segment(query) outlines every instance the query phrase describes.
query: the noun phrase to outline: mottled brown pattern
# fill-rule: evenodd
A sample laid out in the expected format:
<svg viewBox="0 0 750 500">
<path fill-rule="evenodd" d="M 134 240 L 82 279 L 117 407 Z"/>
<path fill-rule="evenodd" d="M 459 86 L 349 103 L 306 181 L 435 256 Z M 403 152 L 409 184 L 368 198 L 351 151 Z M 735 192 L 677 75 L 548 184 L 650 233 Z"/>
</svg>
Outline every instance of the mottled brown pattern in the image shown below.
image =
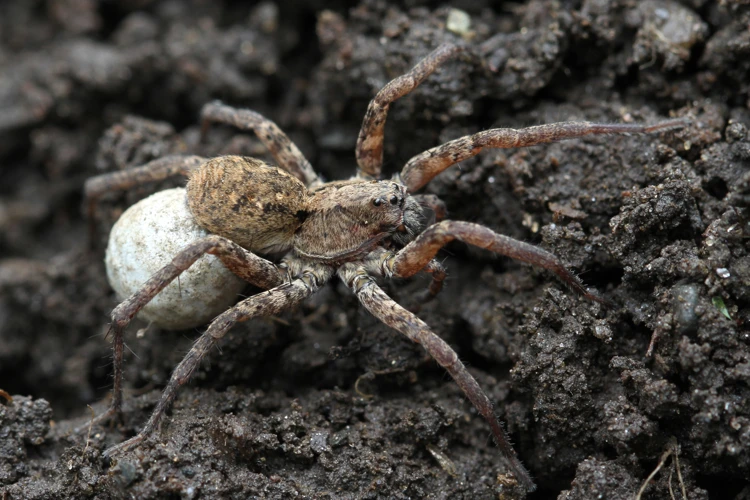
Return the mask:
<svg viewBox="0 0 750 500">
<path fill-rule="evenodd" d="M 211 235 L 193 243 L 176 255 L 171 262 L 151 277 L 138 292 L 121 303 L 113 310 L 110 331 L 113 335 L 114 365 L 114 378 L 113 397 L 110 410 L 96 420 L 100 421 L 120 411 L 122 403 L 122 388 L 123 332 L 130 322 L 147 303 L 204 254 L 214 254 L 233 272 L 250 283 L 262 288 L 269 288 L 280 285 L 286 276 L 284 271 L 271 262 L 252 254 L 235 243 L 217 235 Z"/>
<path fill-rule="evenodd" d="M 290 174 L 256 159 L 234 156 L 222 156 L 207 161 L 191 176 L 187 185 L 188 203 L 191 211 L 197 222 L 210 232 L 222 235 L 250 251 L 262 254 L 287 252 L 292 246 L 294 234 L 301 224 L 298 213 L 308 211 L 308 193 L 303 183 Z"/>
<path fill-rule="evenodd" d="M 389 181 L 356 181 L 330 183 L 312 193 L 310 204 L 311 209 L 309 215 L 295 236 L 295 253 L 309 259 L 331 263 L 336 263 L 364 256 L 384 239 L 392 234 L 403 224 L 405 203 L 407 198 L 406 190 L 401 184 Z"/>
<path fill-rule="evenodd" d="M 297 303 L 316 292 L 321 284 L 330 279 L 331 271 L 319 268 L 306 268 L 299 277 L 288 283 L 282 283 L 269 290 L 247 298 L 217 317 L 209 326 L 175 369 L 152 415 L 141 431 L 134 437 L 107 450 L 105 454 L 110 455 L 137 445 L 156 429 L 161 418 L 173 401 L 180 386 L 187 383 L 204 356 L 225 334 L 234 324 L 248 320 L 254 317 L 273 315 Z M 126 301 L 113 312 L 113 319 L 118 309 L 123 309 L 121 316 L 134 315 L 135 305 Z M 129 320 L 112 324 L 116 337 L 120 339 L 120 354 L 122 351 L 122 331 L 121 324 L 127 324 Z M 106 417 L 119 411 L 119 407 L 113 404 L 112 408 L 98 419 Z M 155 277 L 148 281 L 156 287 Z"/>
<path fill-rule="evenodd" d="M 511 258 L 547 269 L 554 273 L 572 290 L 591 300 L 607 304 L 606 300 L 597 294 L 588 290 L 577 276 L 571 273 L 557 257 L 541 248 L 498 234 L 483 226 L 467 222 L 446 220 L 429 227 L 413 241 L 398 253 L 392 261 L 391 267 L 394 277 L 409 277 L 423 270 L 442 247 L 455 239 Z"/>
<path fill-rule="evenodd" d="M 310 295 L 337 273 L 375 317 L 422 345 L 437 362 L 446 369 L 487 422 L 500 449 L 516 479 L 529 491 L 536 489 L 532 479 L 518 459 L 492 407 L 492 403 L 449 346 L 412 313 L 395 303 L 377 286 L 371 276 L 408 277 L 423 271 L 432 274 L 432 281 L 422 300 L 428 300 L 440 291 L 446 272 L 434 256 L 448 242 L 457 240 L 552 271 L 572 290 L 593 301 L 608 302 L 587 288 L 558 258 L 546 251 L 472 223 L 446 220 L 427 226 L 423 204 L 432 210 L 437 220 L 445 218 L 445 206 L 437 197 L 410 194 L 449 166 L 477 154 L 483 148 L 523 147 L 593 134 L 646 133 L 684 126 L 687 122 L 681 118 L 649 126 L 567 122 L 520 129 L 494 129 L 457 139 L 414 157 L 393 181 L 371 180 L 381 175 L 383 129 L 389 104 L 416 88 L 423 80 L 462 49 L 450 44 L 439 47 L 407 73 L 386 85 L 371 102 L 361 128 L 356 152 L 359 169 L 354 179 L 321 184 L 306 159 L 274 123 L 251 111 L 234 109 L 217 103 L 207 105 L 203 112 L 204 128 L 211 121 L 231 124 L 246 130 L 253 130 L 272 152 L 282 170 L 250 158 L 227 156 L 207 161 L 195 172 L 196 156 L 183 160 L 165 159 L 158 172 L 193 172 L 187 187 L 189 204 L 196 221 L 215 235 L 190 245 L 113 312 L 115 384 L 112 407 L 97 422 L 121 411 L 123 331 L 139 309 L 204 253 L 215 253 L 234 273 L 263 288 L 273 288 L 246 299 L 216 318 L 176 369 L 148 423 L 137 436 L 107 451 L 107 455 L 133 446 L 152 433 L 182 384 L 186 383 L 204 355 L 238 321 L 279 312 Z M 91 180 L 88 184 L 97 197 L 109 188 L 122 189 L 157 176 L 144 167 L 129 173 Z M 278 266 L 251 253 L 286 253 Z"/>
</svg>

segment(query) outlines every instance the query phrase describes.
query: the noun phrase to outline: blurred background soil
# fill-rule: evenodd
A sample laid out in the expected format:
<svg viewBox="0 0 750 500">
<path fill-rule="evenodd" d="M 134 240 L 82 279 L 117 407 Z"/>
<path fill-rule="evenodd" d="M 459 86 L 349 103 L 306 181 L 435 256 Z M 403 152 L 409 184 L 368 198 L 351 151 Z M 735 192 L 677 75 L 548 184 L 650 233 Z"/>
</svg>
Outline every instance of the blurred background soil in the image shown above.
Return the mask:
<svg viewBox="0 0 750 500">
<path fill-rule="evenodd" d="M 243 154 L 269 159 L 255 137 L 217 125 L 200 144 L 197 118 L 202 104 L 214 99 L 257 110 L 280 124 L 327 179 L 346 178 L 354 172 L 354 144 L 368 102 L 379 89 L 444 41 L 465 43 L 472 48 L 391 107 L 386 132 L 385 162 L 388 175 L 424 149 L 478 130 L 572 120 L 652 123 L 670 116 L 692 116 L 689 128 L 657 135 L 600 137 L 520 150 L 489 151 L 442 174 L 425 189 L 446 201 L 452 218 L 473 221 L 551 250 L 616 305 L 607 309 L 570 294 L 548 274 L 456 243 L 441 253 L 451 274 L 444 292 L 420 314 L 456 350 L 493 401 L 540 490 L 527 498 L 631 498 L 664 458 L 643 498 L 750 498 L 750 436 L 750 6 L 741 0 L 457 1 L 451 4 L 419 0 L 307 1 L 8 0 L 0 3 L 0 387 L 14 398 L 0 398 L 0 498 L 522 498 L 492 441 L 487 427 L 447 375 L 416 346 L 370 317 L 343 285 L 333 282 L 299 309 L 234 327 L 177 399 L 170 416 L 152 440 L 110 462 L 101 451 L 133 435 L 147 419 L 171 371 L 200 331 L 164 332 L 135 323 L 127 333 L 126 400 L 122 422 L 86 429 L 92 413 L 105 410 L 111 382 L 109 340 L 104 337 L 115 298 L 104 277 L 103 250 L 111 223 L 132 202 L 179 180 L 108 198 L 102 205 L 95 251 L 88 251 L 81 185 L 90 176 L 133 167 L 170 153 Z M 388 292 L 407 306 L 427 279 L 386 284 Z"/>
</svg>

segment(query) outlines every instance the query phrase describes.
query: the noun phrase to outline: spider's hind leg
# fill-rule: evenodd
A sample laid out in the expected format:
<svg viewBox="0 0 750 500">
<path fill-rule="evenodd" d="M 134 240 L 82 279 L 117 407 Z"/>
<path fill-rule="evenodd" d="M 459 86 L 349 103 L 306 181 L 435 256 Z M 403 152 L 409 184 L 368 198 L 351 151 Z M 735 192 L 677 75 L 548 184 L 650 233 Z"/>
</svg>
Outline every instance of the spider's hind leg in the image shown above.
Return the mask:
<svg viewBox="0 0 750 500">
<path fill-rule="evenodd" d="M 84 201 L 89 227 L 89 244 L 93 246 L 96 235 L 96 223 L 95 218 L 99 202 L 103 196 L 109 193 L 124 192 L 135 187 L 161 181 L 180 175 L 187 176 L 205 162 L 205 158 L 193 155 L 171 155 L 150 162 L 140 167 L 104 174 L 88 179 L 84 186 Z"/>
<path fill-rule="evenodd" d="M 183 249 L 165 266 L 158 271 L 136 292 L 116 307 L 111 314 L 112 321 L 109 332 L 113 335 L 113 362 L 114 380 L 111 406 L 105 413 L 96 418 L 93 422 L 98 423 L 121 412 L 122 404 L 122 385 L 123 377 L 124 331 L 138 312 L 169 284 L 205 254 L 212 254 L 219 258 L 226 267 L 236 275 L 252 284 L 265 289 L 277 287 L 287 281 L 287 272 L 271 262 L 259 257 L 227 239 L 216 235 L 211 235 L 194 242 Z"/>
<path fill-rule="evenodd" d="M 279 166 L 299 179 L 309 188 L 314 188 L 322 183 L 312 166 L 295 144 L 291 140 L 273 121 L 252 110 L 234 108 L 217 101 L 205 105 L 201 111 L 202 135 L 206 134 L 209 124 L 214 123 L 221 123 L 233 126 L 244 131 L 253 131 L 270 152 Z"/>
<path fill-rule="evenodd" d="M 176 397 L 177 391 L 181 386 L 188 382 L 205 355 L 226 333 L 236 323 L 246 321 L 252 318 L 276 314 L 308 297 L 317 291 L 331 276 L 330 269 L 307 269 L 297 278 L 288 283 L 281 284 L 267 291 L 259 293 L 244 300 L 215 318 L 175 369 L 150 418 L 141 431 L 134 437 L 105 451 L 105 455 L 110 456 L 115 453 L 126 450 L 138 444 L 150 435 L 157 427 L 162 417 Z"/>
</svg>

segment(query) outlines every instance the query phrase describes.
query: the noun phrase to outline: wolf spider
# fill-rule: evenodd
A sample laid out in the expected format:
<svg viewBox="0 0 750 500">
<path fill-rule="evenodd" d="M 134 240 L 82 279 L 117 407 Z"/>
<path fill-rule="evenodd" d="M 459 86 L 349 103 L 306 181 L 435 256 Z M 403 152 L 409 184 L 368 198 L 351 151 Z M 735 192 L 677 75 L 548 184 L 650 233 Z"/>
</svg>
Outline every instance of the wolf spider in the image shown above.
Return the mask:
<svg viewBox="0 0 750 500">
<path fill-rule="evenodd" d="M 187 176 L 187 201 L 195 221 L 212 234 L 189 245 L 111 313 L 114 357 L 114 387 L 110 409 L 97 418 L 97 423 L 122 411 L 123 332 L 135 315 L 156 295 L 204 254 L 215 254 L 234 274 L 267 291 L 246 298 L 215 318 L 174 371 L 148 422 L 136 436 L 105 451 L 106 456 L 130 448 L 151 435 L 181 386 L 187 382 L 205 355 L 235 323 L 278 313 L 312 295 L 336 274 L 375 317 L 424 348 L 451 376 L 488 423 L 499 448 L 518 481 L 531 492 L 536 485 L 516 455 L 489 399 L 452 349 L 417 316 L 391 299 L 373 278 L 407 278 L 423 271 L 433 277 L 423 299 L 434 297 L 440 290 L 446 273 L 434 256 L 446 243 L 457 240 L 552 271 L 570 288 L 591 301 L 606 302 L 599 295 L 586 289 L 581 281 L 549 252 L 470 222 L 442 220 L 424 228 L 423 204 L 439 208 L 441 203 L 433 197 L 414 194 L 440 172 L 479 153 L 484 148 L 518 148 L 590 135 L 657 132 L 685 125 L 684 119 L 674 119 L 654 125 L 563 122 L 518 129 L 493 129 L 458 138 L 413 157 L 392 180 L 381 180 L 384 127 L 390 104 L 412 91 L 447 60 L 462 52 L 462 48 L 444 43 L 405 74 L 389 82 L 369 104 L 356 144 L 357 174 L 349 180 L 323 183 L 300 151 L 274 123 L 255 112 L 211 102 L 202 109 L 203 132 L 212 121 L 253 131 L 270 151 L 280 168 L 272 167 L 256 159 L 234 156 L 206 159 L 194 156 L 166 157 L 135 169 L 98 176 L 86 182 L 90 213 L 101 195 L 179 174 Z M 281 256 L 275 263 L 256 255 Z"/>
</svg>

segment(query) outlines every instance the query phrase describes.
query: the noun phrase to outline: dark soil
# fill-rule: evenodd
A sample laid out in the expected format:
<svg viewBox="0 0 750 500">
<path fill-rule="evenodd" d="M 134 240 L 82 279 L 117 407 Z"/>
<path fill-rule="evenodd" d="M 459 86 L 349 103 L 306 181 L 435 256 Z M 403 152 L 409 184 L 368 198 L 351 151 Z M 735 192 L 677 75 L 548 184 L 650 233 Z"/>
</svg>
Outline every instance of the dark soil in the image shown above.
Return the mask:
<svg viewBox="0 0 750 500">
<path fill-rule="evenodd" d="M 0 498 L 513 498 L 521 496 L 489 436 L 488 427 L 446 375 L 423 351 L 368 315 L 344 286 L 333 283 L 297 310 L 235 327 L 179 396 L 168 419 L 152 440 L 110 462 L 101 451 L 133 435 L 147 419 L 171 371 L 199 332 L 128 331 L 125 416 L 115 426 L 86 428 L 92 413 L 105 410 L 111 382 L 108 315 L 117 302 L 104 277 L 103 250 L 108 229 L 124 208 L 162 185 L 106 200 L 95 251 L 89 253 L 82 207 L 83 180 L 97 174 L 136 166 L 169 153 L 266 155 L 256 138 L 215 126 L 204 145 L 198 142 L 198 112 L 212 98 L 257 110 L 279 123 L 328 180 L 354 173 L 354 144 L 368 100 L 390 79 L 402 73 L 443 41 L 467 40 L 472 49 L 391 108 L 386 135 L 386 169 L 392 174 L 412 156 L 437 144 L 478 130 L 575 119 L 653 123 L 672 114 L 694 118 L 688 129 L 650 136 L 594 138 L 520 150 L 489 151 L 443 173 L 426 188 L 447 202 L 451 218 L 476 222 L 553 251 L 616 305 L 608 309 L 574 296 L 546 273 L 456 243 L 442 252 L 451 276 L 443 293 L 420 314 L 456 350 L 494 402 L 540 490 L 529 498 L 632 498 L 666 452 L 672 451 L 642 497 L 700 499 L 749 498 L 750 486 L 750 10 L 742 0 L 614 0 L 502 2 L 457 1 L 471 19 L 470 32 L 456 33 L 445 27 L 451 9 L 429 1 L 365 0 L 352 9 L 342 1 L 236 3 L 195 0 L 13 0 L 0 3 L 0 387 L 14 398 L 0 398 Z M 387 284 L 388 292 L 406 305 L 427 280 Z"/>
</svg>

